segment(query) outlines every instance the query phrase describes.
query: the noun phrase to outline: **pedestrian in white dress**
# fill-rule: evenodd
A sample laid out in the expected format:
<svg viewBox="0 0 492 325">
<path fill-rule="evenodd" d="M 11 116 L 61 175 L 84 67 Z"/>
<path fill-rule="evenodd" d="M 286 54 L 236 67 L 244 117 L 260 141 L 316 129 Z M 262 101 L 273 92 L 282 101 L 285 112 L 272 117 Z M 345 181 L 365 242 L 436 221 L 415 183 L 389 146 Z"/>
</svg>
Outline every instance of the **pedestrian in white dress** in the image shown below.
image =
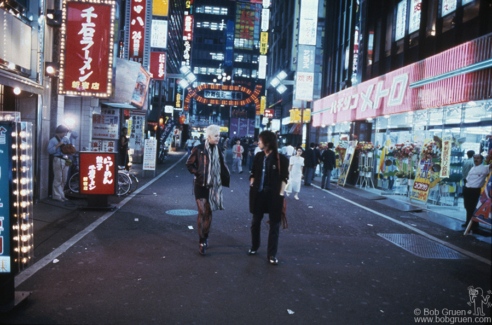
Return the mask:
<svg viewBox="0 0 492 325">
<path fill-rule="evenodd" d="M 302 148 L 298 147 L 296 151 L 296 155 L 290 158 L 289 169 L 289 181 L 286 192 L 288 196 L 291 192 L 295 192 L 294 198 L 298 201 L 298 193 L 300 192 L 302 176 L 303 176 L 302 170 L 304 165 L 304 158 L 301 156 L 303 152 Z"/>
</svg>

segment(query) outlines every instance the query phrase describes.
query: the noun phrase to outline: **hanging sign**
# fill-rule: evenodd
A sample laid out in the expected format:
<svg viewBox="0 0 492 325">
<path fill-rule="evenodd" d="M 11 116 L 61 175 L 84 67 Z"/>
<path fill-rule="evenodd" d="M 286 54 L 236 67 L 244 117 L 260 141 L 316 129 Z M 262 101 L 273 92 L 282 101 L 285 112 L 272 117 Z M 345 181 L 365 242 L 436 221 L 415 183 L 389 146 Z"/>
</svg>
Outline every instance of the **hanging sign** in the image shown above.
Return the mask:
<svg viewBox="0 0 492 325">
<path fill-rule="evenodd" d="M 151 47 L 153 48 L 164 49 L 168 48 L 167 47 L 168 23 L 167 20 L 158 20 L 154 19 L 153 21 L 152 19 L 151 40 Z"/>
<path fill-rule="evenodd" d="M 265 109 L 264 112 L 264 114 L 263 114 L 265 118 L 273 118 L 274 116 L 274 109 Z"/>
<path fill-rule="evenodd" d="M 445 135 L 442 140 L 441 166 L 440 174 L 440 178 L 446 178 L 450 176 L 450 167 L 451 157 L 452 139 L 453 139 L 452 135 Z"/>
<path fill-rule="evenodd" d="M 410 0 L 410 14 L 408 32 L 410 34 L 420 29 L 421 13 L 422 0 Z"/>
<path fill-rule="evenodd" d="M 353 141 L 350 141 L 346 150 L 343 162 L 341 166 L 341 171 L 340 176 L 338 180 L 338 184 L 344 186 L 345 186 L 348 175 L 353 158 L 357 144 L 357 140 Z"/>
<path fill-rule="evenodd" d="M 131 8 L 129 32 L 130 39 L 129 42 L 129 60 L 141 63 L 143 63 L 144 50 L 145 36 L 146 12 L 146 0 L 131 0 Z"/>
<path fill-rule="evenodd" d="M 429 142 L 433 141 L 430 139 L 426 139 L 422 147 L 421 152 L 419 159 L 419 163 L 414 182 L 411 194 L 410 199 L 414 199 L 425 203 L 427 201 L 430 188 L 431 170 L 432 160 L 423 154 L 424 149 Z"/>
<path fill-rule="evenodd" d="M 88 0 L 83 2 L 75 1 L 63 2 L 62 11 L 63 9 L 61 33 L 60 72 L 58 87 L 59 94 L 67 95 L 86 96 L 107 97 L 111 95 L 113 45 L 114 41 L 113 32 L 115 17 L 115 1 L 104 1 Z"/>
<path fill-rule="evenodd" d="M 260 53 L 261 55 L 265 55 L 267 54 L 268 46 L 268 32 L 261 32 L 260 41 Z"/>
<path fill-rule="evenodd" d="M 317 26 L 318 10 L 318 0 L 302 0 L 301 5 L 299 25 L 299 44 L 312 45 L 316 45 Z"/>
<path fill-rule="evenodd" d="M 162 80 L 165 78 L 166 70 L 166 53 L 158 52 L 151 52 L 150 61 L 150 65 L 149 69 L 151 74 L 152 74 L 152 79 L 157 80 Z"/>
<path fill-rule="evenodd" d="M 80 171 L 80 194 L 106 195 L 114 195 L 117 184 L 116 155 L 115 153 L 91 152 L 81 152 L 79 165 Z"/>
</svg>

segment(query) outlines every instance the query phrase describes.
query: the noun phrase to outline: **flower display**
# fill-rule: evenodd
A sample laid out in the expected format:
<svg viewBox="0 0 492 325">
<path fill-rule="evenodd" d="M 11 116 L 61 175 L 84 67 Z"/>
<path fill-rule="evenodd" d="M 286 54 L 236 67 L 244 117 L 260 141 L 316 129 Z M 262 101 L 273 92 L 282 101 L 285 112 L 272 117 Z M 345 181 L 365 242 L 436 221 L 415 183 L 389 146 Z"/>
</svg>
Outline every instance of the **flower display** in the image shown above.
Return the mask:
<svg viewBox="0 0 492 325">
<path fill-rule="evenodd" d="M 368 152 L 372 152 L 377 148 L 371 143 L 373 142 L 364 142 L 362 141 L 358 143 L 357 146 L 355 150 L 362 153 L 367 154 Z"/>
<path fill-rule="evenodd" d="M 420 159 L 423 160 L 431 159 L 431 160 L 439 158 L 441 153 L 440 150 L 439 144 L 436 142 L 429 142 L 423 146 Z"/>
<path fill-rule="evenodd" d="M 395 144 L 394 146 L 390 147 L 390 151 L 396 159 L 401 160 L 409 158 L 411 159 L 414 155 L 418 155 L 419 151 L 419 148 L 414 144 L 407 141 L 407 142 L 399 144 Z"/>
</svg>

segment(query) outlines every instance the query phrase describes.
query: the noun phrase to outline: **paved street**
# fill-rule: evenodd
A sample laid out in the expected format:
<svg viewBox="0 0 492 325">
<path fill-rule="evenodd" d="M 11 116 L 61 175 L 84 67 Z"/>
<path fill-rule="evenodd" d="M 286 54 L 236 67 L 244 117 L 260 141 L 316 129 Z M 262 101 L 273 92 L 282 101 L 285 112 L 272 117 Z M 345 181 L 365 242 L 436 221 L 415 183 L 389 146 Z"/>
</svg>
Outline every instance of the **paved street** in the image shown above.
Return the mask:
<svg viewBox="0 0 492 325">
<path fill-rule="evenodd" d="M 301 188 L 300 201 L 288 198 L 289 230 L 281 230 L 278 256 L 279 266 L 268 265 L 266 258 L 267 224 L 262 226 L 262 245 L 257 256 L 246 255 L 250 245 L 250 215 L 248 209 L 248 173 L 233 174 L 230 189 L 224 188 L 225 210 L 214 212 L 207 256 L 199 256 L 195 215 L 173 215 L 165 212 L 180 209 L 196 210 L 192 187 L 192 178 L 180 156 L 171 156 L 177 164 L 156 181 L 133 196 L 116 212 L 75 211 L 72 217 L 45 227 L 39 235 L 44 239 L 36 247 L 36 261 L 40 263 L 48 255 L 92 223 L 104 218 L 103 222 L 57 257 L 58 263 L 50 262 L 29 277 L 23 278 L 16 290 L 33 292 L 27 301 L 8 314 L 0 315 L 0 322 L 6 324 L 313 324 L 415 324 L 415 314 L 429 310 L 460 312 L 473 318 L 468 287 L 482 288 L 485 296 L 491 288 L 490 245 L 421 218 L 354 194 L 342 187 L 329 192 L 314 186 Z M 411 229 L 417 229 L 432 237 L 462 249 L 463 259 L 435 259 L 418 257 L 383 238 L 377 234 L 419 234 Z M 490 318 L 490 308 L 485 306 L 485 315 Z"/>
</svg>

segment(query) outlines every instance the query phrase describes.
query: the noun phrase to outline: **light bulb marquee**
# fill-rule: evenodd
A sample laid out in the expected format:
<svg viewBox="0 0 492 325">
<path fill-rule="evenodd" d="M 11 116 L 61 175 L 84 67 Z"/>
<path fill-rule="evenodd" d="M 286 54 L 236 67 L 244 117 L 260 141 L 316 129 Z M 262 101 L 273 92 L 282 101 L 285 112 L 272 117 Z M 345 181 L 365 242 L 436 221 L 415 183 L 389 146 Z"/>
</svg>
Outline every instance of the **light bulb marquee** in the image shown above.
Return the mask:
<svg viewBox="0 0 492 325">
<path fill-rule="evenodd" d="M 241 106 L 245 106 L 249 104 L 254 102 L 257 111 L 261 110 L 260 109 L 260 101 L 258 97 L 260 94 L 262 89 L 262 85 L 256 85 L 254 91 L 247 88 L 243 87 L 228 85 L 204 84 L 194 88 L 188 87 L 187 89 L 188 93 L 185 99 L 184 104 L 184 109 L 186 112 L 189 108 L 189 104 L 192 97 L 198 102 L 204 104 L 218 105 Z M 246 93 L 249 97 L 245 99 L 241 100 L 231 100 L 209 99 L 199 95 L 199 91 L 208 90 L 212 90 L 233 91 Z"/>
<path fill-rule="evenodd" d="M 20 112 L 0 112 L 0 150 L 7 159 L 1 159 L 0 190 L 0 274 L 9 274 L 13 276 L 26 268 L 32 260 L 33 254 L 33 161 L 32 124 L 27 122 L 20 122 Z M 10 174 L 7 170 L 11 170 Z"/>
<path fill-rule="evenodd" d="M 58 91 L 61 95 L 110 97 L 112 90 L 113 64 L 113 53 L 115 14 L 115 1 L 109 0 L 75 0 L 69 1 L 63 0 L 62 7 L 61 43 Z"/>
</svg>

